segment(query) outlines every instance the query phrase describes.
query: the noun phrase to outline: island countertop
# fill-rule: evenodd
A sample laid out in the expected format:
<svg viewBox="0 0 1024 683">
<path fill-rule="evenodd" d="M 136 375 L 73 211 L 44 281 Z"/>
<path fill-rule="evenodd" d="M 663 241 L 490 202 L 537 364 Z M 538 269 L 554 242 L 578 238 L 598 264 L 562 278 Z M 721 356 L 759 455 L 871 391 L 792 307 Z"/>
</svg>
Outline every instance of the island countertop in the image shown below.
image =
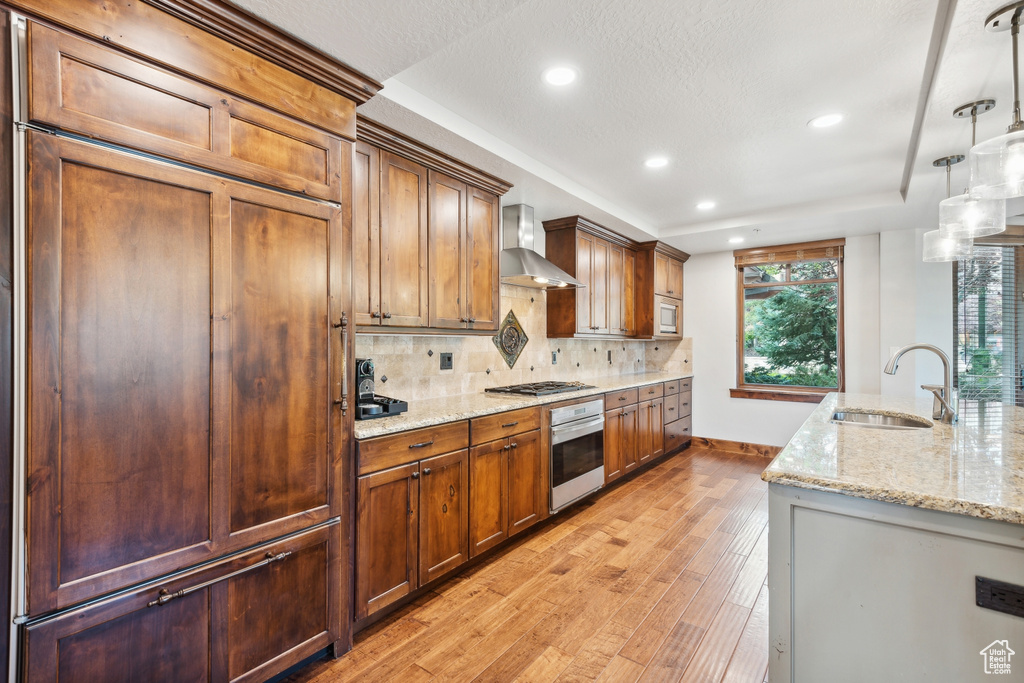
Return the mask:
<svg viewBox="0 0 1024 683">
<path fill-rule="evenodd" d="M 886 397 L 875 394 L 828 394 L 788 444 L 761 475 L 766 482 L 816 490 L 1020 524 L 1024 524 L 1024 409 L 1002 404 L 960 402 L 959 424 L 952 426 L 935 421 L 932 428 L 912 430 L 890 430 L 831 423 L 830 418 L 837 409 L 879 410 L 894 414 L 910 414 L 931 419 L 931 400 Z"/>
<path fill-rule="evenodd" d="M 668 373 L 648 372 L 622 375 L 584 378 L 585 383 L 595 386 L 591 389 L 541 396 L 532 396 L 485 392 L 457 395 L 443 398 L 409 401 L 409 411 L 396 416 L 365 420 L 356 420 L 354 424 L 355 439 L 376 437 L 408 430 L 544 404 L 601 395 L 605 393 L 655 383 L 691 378 L 693 373 Z"/>
</svg>

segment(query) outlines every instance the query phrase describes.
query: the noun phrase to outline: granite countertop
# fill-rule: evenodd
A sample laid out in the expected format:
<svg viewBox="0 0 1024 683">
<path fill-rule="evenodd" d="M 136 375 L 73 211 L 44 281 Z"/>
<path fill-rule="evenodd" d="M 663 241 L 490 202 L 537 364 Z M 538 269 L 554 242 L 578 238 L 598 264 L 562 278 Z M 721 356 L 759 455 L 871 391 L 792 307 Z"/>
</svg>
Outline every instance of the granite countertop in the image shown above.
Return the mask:
<svg viewBox="0 0 1024 683">
<path fill-rule="evenodd" d="M 884 397 L 877 395 L 829 393 L 788 444 L 760 476 L 768 482 L 1020 524 L 1024 524 L 1024 409 L 1011 406 L 960 401 L 959 424 L 952 426 L 933 421 L 933 428 L 913 430 L 886 430 L 830 423 L 831 414 L 839 408 L 880 410 L 893 414 L 910 414 L 931 419 L 931 400 Z"/>
<path fill-rule="evenodd" d="M 586 378 L 584 382 L 596 388 L 537 397 L 484 392 L 451 396 L 435 399 L 409 401 L 409 410 L 398 416 L 365 420 L 356 420 L 354 424 L 355 438 L 361 439 L 379 436 L 517 409 L 574 399 L 579 399 L 652 383 L 669 381 L 693 377 L 691 373 L 638 373 L 634 374 Z"/>
</svg>

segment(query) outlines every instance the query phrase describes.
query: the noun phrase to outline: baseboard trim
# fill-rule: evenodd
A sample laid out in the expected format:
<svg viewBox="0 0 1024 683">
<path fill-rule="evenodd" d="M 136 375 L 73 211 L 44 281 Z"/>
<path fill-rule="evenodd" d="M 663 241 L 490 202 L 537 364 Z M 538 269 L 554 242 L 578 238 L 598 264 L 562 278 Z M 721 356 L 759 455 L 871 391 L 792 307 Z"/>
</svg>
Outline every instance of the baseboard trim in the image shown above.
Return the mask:
<svg viewBox="0 0 1024 683">
<path fill-rule="evenodd" d="M 703 448 L 769 459 L 773 458 L 781 451 L 782 447 L 702 437 L 694 436 L 692 440 L 692 446 L 699 448 Z"/>
</svg>

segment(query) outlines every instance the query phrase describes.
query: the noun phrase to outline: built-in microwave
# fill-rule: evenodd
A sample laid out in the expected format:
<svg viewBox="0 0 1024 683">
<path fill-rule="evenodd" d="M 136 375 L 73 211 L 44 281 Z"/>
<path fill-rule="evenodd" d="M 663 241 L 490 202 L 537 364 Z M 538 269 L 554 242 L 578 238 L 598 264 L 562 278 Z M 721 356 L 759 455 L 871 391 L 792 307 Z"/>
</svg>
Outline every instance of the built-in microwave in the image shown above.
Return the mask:
<svg viewBox="0 0 1024 683">
<path fill-rule="evenodd" d="M 658 325 L 658 334 L 663 335 L 676 335 L 681 334 L 680 325 L 680 304 L 679 300 L 658 296 L 656 298 L 656 318 Z"/>
</svg>

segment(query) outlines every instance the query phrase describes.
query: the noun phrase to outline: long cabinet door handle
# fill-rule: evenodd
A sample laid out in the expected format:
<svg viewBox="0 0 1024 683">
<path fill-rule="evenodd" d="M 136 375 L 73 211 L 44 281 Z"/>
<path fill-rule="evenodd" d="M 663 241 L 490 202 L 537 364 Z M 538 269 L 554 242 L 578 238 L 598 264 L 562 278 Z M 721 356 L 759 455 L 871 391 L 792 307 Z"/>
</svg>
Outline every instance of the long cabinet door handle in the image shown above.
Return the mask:
<svg viewBox="0 0 1024 683">
<path fill-rule="evenodd" d="M 430 440 L 430 441 L 413 444 L 410 444 L 409 447 L 411 449 L 416 448 L 420 448 L 432 445 L 434 444 L 434 440 Z"/>
<path fill-rule="evenodd" d="M 157 599 L 147 603 L 147 607 L 161 606 L 172 600 L 185 596 L 231 578 L 247 573 L 256 569 L 284 559 L 292 554 L 292 551 L 287 551 L 277 554 L 268 551 L 262 561 L 219 577 L 172 593 L 165 589 L 161 589 Z"/>
<path fill-rule="evenodd" d="M 341 386 L 341 395 L 340 399 L 334 401 L 334 404 L 340 406 L 343 415 L 347 414 L 348 404 L 348 382 L 347 378 L 348 370 L 347 354 L 348 344 L 348 320 L 346 312 L 342 312 L 339 322 L 334 324 L 335 329 L 340 328 L 341 330 L 342 360 L 343 366 Z"/>
<path fill-rule="evenodd" d="M 515 421 L 508 423 L 502 424 L 502 428 L 508 428 L 513 427 L 519 424 L 519 421 Z"/>
</svg>

